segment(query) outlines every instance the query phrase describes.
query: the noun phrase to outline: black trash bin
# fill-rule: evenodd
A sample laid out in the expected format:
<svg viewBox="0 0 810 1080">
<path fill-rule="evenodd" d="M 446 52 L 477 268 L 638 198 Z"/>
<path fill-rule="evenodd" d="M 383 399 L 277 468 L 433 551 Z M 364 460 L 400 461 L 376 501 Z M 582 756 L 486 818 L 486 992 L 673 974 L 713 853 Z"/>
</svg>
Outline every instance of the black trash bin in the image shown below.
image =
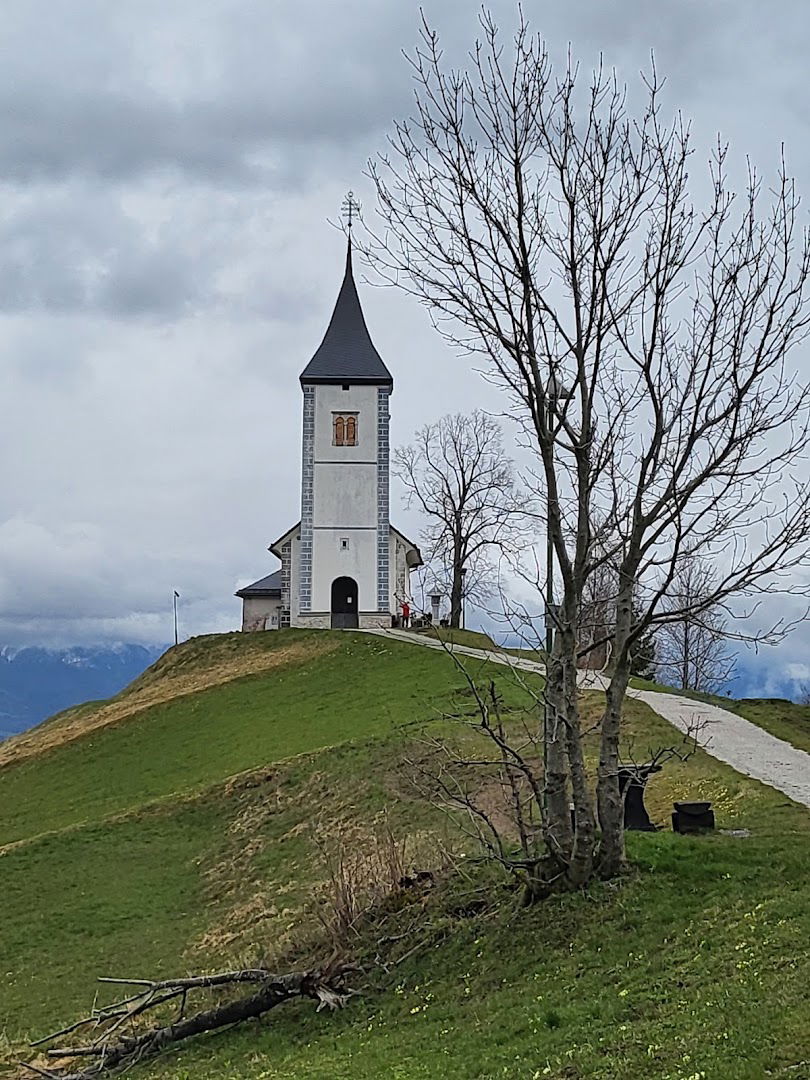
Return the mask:
<svg viewBox="0 0 810 1080">
<path fill-rule="evenodd" d="M 690 802 L 680 801 L 674 803 L 674 811 L 672 815 L 672 821 L 673 831 L 683 834 L 702 832 L 715 829 L 715 818 L 710 801 Z"/>
</svg>

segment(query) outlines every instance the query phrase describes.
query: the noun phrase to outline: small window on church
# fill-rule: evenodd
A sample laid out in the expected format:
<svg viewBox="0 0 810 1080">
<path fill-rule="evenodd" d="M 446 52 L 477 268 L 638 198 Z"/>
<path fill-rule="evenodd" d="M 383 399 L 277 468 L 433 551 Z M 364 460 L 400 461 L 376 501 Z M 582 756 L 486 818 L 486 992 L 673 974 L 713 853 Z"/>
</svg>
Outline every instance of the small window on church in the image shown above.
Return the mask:
<svg viewBox="0 0 810 1080">
<path fill-rule="evenodd" d="M 348 550 L 349 546 L 349 538 L 340 538 L 340 550 Z"/>
<path fill-rule="evenodd" d="M 350 389 L 350 384 L 342 384 L 342 390 L 345 391 L 349 391 Z"/>
<path fill-rule="evenodd" d="M 333 414 L 333 445 L 338 446 L 353 446 L 357 445 L 357 418 L 356 414 Z"/>
</svg>

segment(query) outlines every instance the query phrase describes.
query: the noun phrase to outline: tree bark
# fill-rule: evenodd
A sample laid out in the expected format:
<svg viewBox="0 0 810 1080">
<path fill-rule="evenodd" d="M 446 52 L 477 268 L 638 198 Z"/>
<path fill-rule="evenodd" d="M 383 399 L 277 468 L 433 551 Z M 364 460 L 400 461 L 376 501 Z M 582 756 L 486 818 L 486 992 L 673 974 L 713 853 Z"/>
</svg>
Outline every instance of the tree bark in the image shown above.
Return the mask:
<svg viewBox="0 0 810 1080">
<path fill-rule="evenodd" d="M 574 837 L 568 873 L 569 884 L 576 889 L 586 884 L 592 875 L 594 858 L 596 833 L 593 800 L 590 791 L 583 750 L 579 705 L 577 691 L 576 665 L 572 658 L 576 651 L 573 643 L 567 643 L 563 648 L 563 680 L 565 703 L 567 749 L 574 809 Z"/>
<path fill-rule="evenodd" d="M 597 786 L 597 800 L 601 839 L 598 860 L 600 874 L 605 877 L 615 876 L 623 869 L 625 858 L 623 815 L 623 801 L 619 787 L 619 748 L 623 705 L 629 681 L 629 646 L 633 617 L 633 588 L 636 570 L 625 566 L 620 570 L 620 582 L 616 608 L 615 649 L 614 672 L 607 689 L 605 710 L 602 718 L 600 752 Z"/>
<path fill-rule="evenodd" d="M 555 634 L 555 646 L 547 663 L 545 698 L 547 712 L 544 721 L 545 764 L 546 768 L 545 784 L 544 836 L 549 855 L 565 873 L 570 861 L 573 839 L 570 811 L 569 774 L 566 750 L 567 738 L 565 704 L 565 683 L 563 666 Z"/>
<path fill-rule="evenodd" d="M 463 597 L 463 565 L 459 554 L 455 553 L 453 558 L 451 591 L 450 618 L 450 626 L 454 628 L 459 628 L 461 624 L 461 620 Z"/>
</svg>

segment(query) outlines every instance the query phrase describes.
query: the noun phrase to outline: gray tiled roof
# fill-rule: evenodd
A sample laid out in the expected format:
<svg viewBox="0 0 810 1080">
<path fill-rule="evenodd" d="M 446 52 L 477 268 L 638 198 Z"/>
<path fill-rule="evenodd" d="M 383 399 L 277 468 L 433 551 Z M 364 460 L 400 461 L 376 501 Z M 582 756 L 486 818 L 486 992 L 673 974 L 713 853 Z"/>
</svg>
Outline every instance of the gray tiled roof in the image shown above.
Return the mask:
<svg viewBox="0 0 810 1080">
<path fill-rule="evenodd" d="M 273 573 L 237 591 L 235 595 L 238 597 L 263 596 L 268 596 L 281 595 L 282 583 L 282 571 L 279 569 Z"/>
<path fill-rule="evenodd" d="M 360 383 L 393 386 L 393 379 L 372 342 L 365 322 L 352 272 L 351 245 L 349 241 L 345 274 L 332 317 L 322 343 L 300 376 L 301 383 Z"/>
</svg>

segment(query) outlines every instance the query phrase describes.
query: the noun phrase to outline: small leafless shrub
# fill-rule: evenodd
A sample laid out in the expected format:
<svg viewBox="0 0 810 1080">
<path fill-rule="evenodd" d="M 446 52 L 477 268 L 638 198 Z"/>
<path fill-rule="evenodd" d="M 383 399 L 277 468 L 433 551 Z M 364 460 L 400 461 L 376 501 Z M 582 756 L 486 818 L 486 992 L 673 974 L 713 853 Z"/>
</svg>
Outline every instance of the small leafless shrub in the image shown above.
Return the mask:
<svg viewBox="0 0 810 1080">
<path fill-rule="evenodd" d="M 326 875 L 318 894 L 317 913 L 321 924 L 335 948 L 341 948 L 355 939 L 365 918 L 383 902 L 415 883 L 427 884 L 433 881 L 433 873 L 422 868 L 428 855 L 427 838 L 420 836 L 397 837 L 386 818 L 372 832 L 345 829 L 333 841 L 317 843 Z M 432 847 L 432 862 L 436 863 L 435 837 Z"/>
</svg>

